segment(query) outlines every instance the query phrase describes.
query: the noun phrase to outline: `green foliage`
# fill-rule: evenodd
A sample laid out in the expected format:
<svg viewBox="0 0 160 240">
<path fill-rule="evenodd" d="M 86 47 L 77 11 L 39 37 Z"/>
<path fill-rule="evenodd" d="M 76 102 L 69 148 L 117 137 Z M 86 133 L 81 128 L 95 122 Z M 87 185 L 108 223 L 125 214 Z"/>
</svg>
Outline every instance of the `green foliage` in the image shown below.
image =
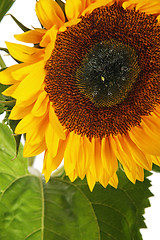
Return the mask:
<svg viewBox="0 0 160 240">
<path fill-rule="evenodd" d="M 44 239 L 51 240 L 101 240 L 141 240 L 142 238 L 138 228 L 145 227 L 143 219 L 144 208 L 150 206 L 148 198 L 153 195 L 149 192 L 150 182 L 147 178 L 148 174 L 147 172 L 143 183 L 138 182 L 134 185 L 128 180 L 122 170 L 117 171 L 120 180 L 118 189 L 109 186 L 105 189 L 97 183 L 92 193 L 91 193 L 87 185 L 86 180 L 82 181 L 78 179 L 72 184 L 66 176 L 64 179 L 58 178 L 53 178 L 46 184 L 41 176 L 35 176 L 28 173 L 26 160 L 22 155 L 22 148 L 20 147 L 19 156 L 14 160 L 12 160 L 15 154 L 15 142 L 7 126 L 1 124 L 0 127 L 0 240 L 15 240 L 19 239 L 34 240 Z"/>
<path fill-rule="evenodd" d="M 0 22 L 4 16 L 13 4 L 15 1 L 16 0 L 0 0 Z"/>
<path fill-rule="evenodd" d="M 144 208 L 149 207 L 150 203 L 148 198 L 152 196 L 152 194 L 149 189 L 151 185 L 149 180 L 146 178 L 151 174 L 146 171 L 146 176 L 144 182 L 137 181 L 136 184 L 131 183 L 127 178 L 123 171 L 119 169 L 118 174 L 119 180 L 119 184 L 118 189 L 114 189 L 113 187 L 109 186 L 105 189 L 97 183 L 92 193 L 88 189 L 87 182 L 78 180 L 75 183 L 78 188 L 84 193 L 91 203 L 95 212 L 100 229 L 100 240 L 107 240 L 141 240 L 142 238 L 139 230 L 146 227 L 145 225 L 143 216 L 144 212 Z"/>
<path fill-rule="evenodd" d="M 23 152 L 22 154 L 23 148 L 21 144 L 20 149 L 18 156 L 14 161 L 16 149 L 16 144 L 14 139 L 12 135 L 12 131 L 9 129 L 7 125 L 0 123 L 0 196 L 3 192 L 8 186 L 13 181 L 15 181 L 15 179 L 28 173 L 27 166 L 28 166 L 27 161 L 24 157 L 23 159 Z"/>
<path fill-rule="evenodd" d="M 25 32 L 31 30 L 25 26 L 19 21 L 17 21 L 19 20 L 12 15 L 13 14 L 7 14 L 12 17 L 12 18 L 19 27 Z"/>
<path fill-rule="evenodd" d="M 158 172 L 159 174 L 160 170 L 160 166 L 158 166 L 154 164 L 153 163 L 152 169 L 154 172 Z"/>
</svg>

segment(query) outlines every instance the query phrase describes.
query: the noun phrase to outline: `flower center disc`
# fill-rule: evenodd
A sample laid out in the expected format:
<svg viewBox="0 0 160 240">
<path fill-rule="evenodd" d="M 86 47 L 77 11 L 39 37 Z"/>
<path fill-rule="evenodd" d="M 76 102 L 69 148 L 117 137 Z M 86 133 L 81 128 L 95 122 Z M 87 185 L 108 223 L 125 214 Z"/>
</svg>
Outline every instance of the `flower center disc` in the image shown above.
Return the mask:
<svg viewBox="0 0 160 240">
<path fill-rule="evenodd" d="M 109 107 L 115 105 L 119 103 L 124 99 L 131 88 L 137 77 L 140 70 L 137 61 L 137 57 L 134 50 L 132 48 L 117 41 L 113 40 L 114 41 L 104 41 L 96 44 L 96 46 L 92 49 L 89 52 L 82 61 L 82 65 L 77 69 L 76 75 L 77 85 L 81 93 L 82 93 L 87 97 L 98 107 L 102 107 L 106 106 Z"/>
<path fill-rule="evenodd" d="M 109 7 L 106 6 L 98 8 L 88 15 L 84 16 L 78 24 L 68 27 L 66 31 L 58 33 L 56 39 L 55 46 L 50 58 L 47 62 L 45 67 L 46 71 L 45 84 L 45 88 L 57 116 L 61 124 L 69 131 L 74 131 L 78 134 L 87 136 L 90 140 L 93 137 L 102 138 L 111 134 L 124 134 L 134 126 L 140 125 L 142 117 L 150 114 L 160 102 L 160 27 L 155 16 L 150 15 L 132 10 L 126 10 L 116 3 Z"/>
</svg>

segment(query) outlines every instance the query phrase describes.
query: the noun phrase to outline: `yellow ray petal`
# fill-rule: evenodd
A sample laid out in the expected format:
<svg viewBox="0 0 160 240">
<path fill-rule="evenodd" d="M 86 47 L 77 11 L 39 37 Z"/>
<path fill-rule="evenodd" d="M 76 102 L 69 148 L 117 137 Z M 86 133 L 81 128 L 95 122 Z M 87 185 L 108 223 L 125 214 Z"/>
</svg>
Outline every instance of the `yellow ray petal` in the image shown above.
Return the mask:
<svg viewBox="0 0 160 240">
<path fill-rule="evenodd" d="M 150 155 L 147 154 L 146 156 L 148 160 L 159 166 L 160 166 L 160 156 L 156 156 Z"/>
<path fill-rule="evenodd" d="M 46 146 L 45 141 L 42 141 L 42 142 L 36 145 L 30 145 L 30 144 L 26 142 L 24 147 L 23 154 L 24 157 L 29 157 L 36 156 L 41 153 L 46 149 Z"/>
<path fill-rule="evenodd" d="M 12 96 L 16 90 L 19 85 L 19 83 L 15 83 L 15 84 L 9 87 L 4 91 L 2 93 L 3 95 L 8 96 Z"/>
<path fill-rule="evenodd" d="M 58 136 L 60 137 L 58 138 L 65 140 L 66 136 L 65 131 L 64 133 L 64 129 L 63 127 L 59 121 L 55 113 L 53 108 L 52 103 L 50 103 L 49 118 L 53 128 Z"/>
<path fill-rule="evenodd" d="M 152 116 L 152 120 L 153 122 L 152 127 L 150 130 L 148 126 L 147 128 L 146 122 L 145 124 L 143 120 L 142 121 L 141 126 L 132 128 L 130 132 L 129 130 L 129 135 L 134 143 L 138 144 L 137 145 L 142 151 L 143 152 L 147 154 L 160 156 L 160 149 L 159 147 L 160 137 L 157 130 L 157 132 L 156 133 L 156 128 L 154 124 L 154 116 Z"/>
<path fill-rule="evenodd" d="M 61 28 L 60 26 L 59 32 L 63 32 L 67 30 L 67 26 L 68 27 L 78 24 L 81 20 L 80 18 L 78 19 L 73 19 L 67 22 L 65 22 L 65 23 Z"/>
<path fill-rule="evenodd" d="M 24 117 L 30 113 L 33 107 L 33 104 L 29 106 L 20 107 L 16 105 L 14 106 L 10 114 L 9 119 L 17 120 L 20 119 L 24 118 Z"/>
<path fill-rule="evenodd" d="M 14 92 L 12 96 L 16 99 L 17 99 L 22 102 L 22 101 L 26 101 L 34 96 L 40 89 L 44 81 L 45 76 L 44 63 L 43 61 L 39 62 L 38 62 L 32 72 L 30 72 L 30 74 L 25 77 L 23 81 L 21 81 L 21 82 L 17 88 Z"/>
<path fill-rule="evenodd" d="M 86 175 L 87 180 L 90 191 L 92 192 L 94 187 L 96 183 L 96 179 L 95 178 L 91 173 L 89 170 Z"/>
<path fill-rule="evenodd" d="M 110 139 L 111 138 L 107 137 L 102 139 L 102 149 L 101 147 L 102 162 L 103 166 L 107 172 L 109 176 L 111 176 L 117 171 L 118 165 L 117 159 L 115 155 L 111 146 Z"/>
<path fill-rule="evenodd" d="M 109 183 L 109 184 L 115 188 L 117 188 L 118 184 L 118 178 L 116 173 L 113 175 L 114 176 L 110 178 Z"/>
<path fill-rule="evenodd" d="M 59 166 L 63 159 L 68 139 L 68 138 L 67 136 L 66 140 L 60 140 L 59 143 L 57 153 L 55 157 L 54 158 L 50 155 L 48 151 L 47 150 L 45 155 L 44 162 L 43 172 L 45 176 L 46 181 L 47 183 L 49 179 L 52 172 L 53 171 Z"/>
<path fill-rule="evenodd" d="M 130 153 L 133 159 L 137 164 L 143 168 L 144 168 L 150 171 L 152 168 L 152 163 L 146 159 L 145 155 L 144 154 L 131 139 L 128 134 L 126 135 L 124 135 L 122 139 L 121 137 L 122 145 L 125 145 L 124 148 L 125 151 Z"/>
<path fill-rule="evenodd" d="M 16 59 L 22 62 L 30 63 L 32 62 L 36 62 L 41 59 L 42 59 L 42 58 L 44 54 L 44 49 L 40 49 L 32 47 L 30 47 L 23 45 L 14 43 L 6 42 L 6 44 L 10 54 Z"/>
<path fill-rule="evenodd" d="M 149 0 L 145 1 L 147 0 L 143 1 L 145 0 L 142 1 L 142 0 L 137 4 L 136 9 L 137 10 L 138 10 L 142 12 L 145 12 L 147 14 L 158 14 L 159 16 L 160 12 L 160 2 L 158 1 L 154 1 L 156 0 L 152 1 Z"/>
<path fill-rule="evenodd" d="M 69 176 L 76 168 L 76 164 L 78 160 L 78 155 L 80 147 L 80 135 L 77 135 L 73 132 L 72 131 L 69 135 L 69 137 L 66 149 L 64 155 L 64 167 L 66 174 L 67 175 Z"/>
<path fill-rule="evenodd" d="M 89 169 L 91 155 L 90 154 L 91 144 L 89 140 L 84 136 L 80 137 L 80 143 L 78 157 L 76 167 L 76 171 L 78 176 L 82 179 L 84 178 L 86 173 L 87 173 L 88 167 Z"/>
<path fill-rule="evenodd" d="M 127 177 L 131 182 L 135 184 L 137 175 L 136 172 L 136 168 L 135 166 L 134 172 L 134 174 L 132 169 L 132 171 L 129 169 L 124 165 L 123 164 L 123 168 L 125 173 Z"/>
<path fill-rule="evenodd" d="M 39 19 L 42 24 L 46 29 L 50 29 L 53 25 L 57 25 L 58 27 L 62 26 L 65 21 L 65 18 L 62 10 L 58 4 L 55 1 L 51 0 L 39 0 L 36 4 L 36 13 Z"/>
<path fill-rule="evenodd" d="M 142 181 L 144 181 L 144 169 L 138 165 L 135 167 L 137 168 L 136 173 L 137 171 L 137 178 L 136 176 L 137 180 Z M 149 162 L 150 162 L 149 158 L 148 161 Z"/>
<path fill-rule="evenodd" d="M 21 134 L 25 133 L 30 129 L 34 129 L 37 125 L 39 121 L 39 118 L 35 118 L 31 113 L 27 115 L 26 115 L 18 124 L 15 130 L 16 135 L 17 134 Z"/>
<path fill-rule="evenodd" d="M 56 134 L 51 124 L 49 123 L 47 128 L 45 132 L 45 138 L 47 147 L 49 152 L 53 159 L 56 156 L 57 152 L 60 139 L 59 138 Z"/>
<path fill-rule="evenodd" d="M 40 118 L 34 119 L 33 123 L 31 123 L 30 122 L 30 126 L 27 127 L 26 134 L 26 141 L 29 142 L 30 145 L 36 145 L 43 141 L 44 141 L 45 135 L 46 130 L 48 125 L 48 118 L 47 116 L 43 119 L 44 118 Z M 34 128 L 32 128 L 32 124 L 33 124 Z"/>
<path fill-rule="evenodd" d="M 17 64 L 9 67 L 3 71 L 0 72 L 0 83 L 5 84 L 3 85 L 8 85 L 16 83 L 16 80 L 12 77 L 11 73 L 15 71 L 22 68 L 23 67 L 27 65 L 24 63 L 20 63 L 22 64 Z"/>
<path fill-rule="evenodd" d="M 17 81 L 22 81 L 30 72 L 34 70 L 35 67 L 36 69 L 37 63 L 38 62 L 31 64 L 22 63 L 17 65 L 21 65 L 20 66 L 19 68 L 14 70 L 11 72 L 11 76 Z"/>
<path fill-rule="evenodd" d="M 68 20 L 73 20 L 71 19 L 78 18 L 81 14 L 82 12 L 85 8 L 86 4 L 86 0 L 67 0 L 65 5 L 65 9 L 66 15 Z"/>
<path fill-rule="evenodd" d="M 90 14 L 94 9 L 104 6 L 110 6 L 114 4 L 115 2 L 115 0 L 98 0 L 96 1 L 91 4 L 85 9 L 84 10 L 82 13 L 82 17 L 83 16 L 86 14 Z"/>
<path fill-rule="evenodd" d="M 120 162 L 122 164 L 127 176 L 130 180 L 130 181 L 135 182 L 136 180 L 136 175 L 137 175 L 135 170 L 136 168 L 136 164 L 133 158 L 128 150 L 129 149 L 125 146 L 124 145 L 122 141 L 120 141 L 118 137 L 111 137 L 111 144 L 114 152 L 117 158 Z"/>
<path fill-rule="evenodd" d="M 158 14 L 156 15 L 160 14 L 160 3 L 159 1 L 141 0 L 140 1 L 134 0 L 128 0 L 130 1 L 125 1 L 122 5 L 124 9 L 133 10 L 135 7 L 136 11 L 145 12 L 147 14 Z"/>
<path fill-rule="evenodd" d="M 92 175 L 95 174 L 95 177 L 96 175 L 97 179 L 100 179 L 102 177 L 103 173 L 103 167 L 101 157 L 101 140 L 99 139 L 92 139 L 93 149 L 94 152 L 93 157 L 93 162 L 91 159 L 90 168 L 90 169 L 92 173 Z"/>
<path fill-rule="evenodd" d="M 104 188 L 106 188 L 109 182 L 109 178 L 110 180 L 108 173 L 104 171 L 103 172 L 102 176 L 96 181 L 100 181 L 99 182 Z"/>
<path fill-rule="evenodd" d="M 33 30 L 32 30 L 25 32 L 21 34 L 14 35 L 15 38 L 20 41 L 28 43 L 32 43 L 35 44 L 40 43 L 40 40 L 41 42 L 43 36 L 46 32 L 46 30 L 44 29 L 35 29 Z"/>
<path fill-rule="evenodd" d="M 57 36 L 58 29 L 56 25 L 55 25 L 49 29 L 43 37 L 40 43 L 40 46 L 43 47 L 47 47 L 48 44 L 52 42 L 53 44 L 52 50 L 54 47 L 54 43 L 56 39 L 56 34 Z"/>
<path fill-rule="evenodd" d="M 69 178 L 71 182 L 74 182 L 77 177 L 77 173 L 76 175 L 75 171 L 74 171 L 68 175 Z"/>
<path fill-rule="evenodd" d="M 36 101 L 32 110 L 33 115 L 37 117 L 39 117 L 45 115 L 45 113 L 46 113 L 49 102 L 49 99 L 46 92 L 44 90 L 38 97 L 37 101 Z"/>
</svg>

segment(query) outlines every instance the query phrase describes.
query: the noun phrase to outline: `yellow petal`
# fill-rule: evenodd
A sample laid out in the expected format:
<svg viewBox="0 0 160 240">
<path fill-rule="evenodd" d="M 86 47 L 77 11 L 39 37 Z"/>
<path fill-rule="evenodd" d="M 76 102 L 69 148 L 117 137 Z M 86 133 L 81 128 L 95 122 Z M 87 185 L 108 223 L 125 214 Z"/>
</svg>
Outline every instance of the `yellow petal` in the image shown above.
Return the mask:
<svg viewBox="0 0 160 240">
<path fill-rule="evenodd" d="M 66 147 L 68 139 L 67 137 L 66 140 L 60 140 L 59 143 L 57 153 L 55 157 L 53 158 L 49 153 L 49 151 L 46 151 L 45 157 L 44 159 L 44 163 L 43 172 L 45 176 L 46 181 L 47 183 L 49 179 L 52 172 L 53 171 L 58 168 L 58 167 L 62 161 L 64 156 L 64 154 Z"/>
<path fill-rule="evenodd" d="M 89 170 L 86 175 L 89 188 L 92 193 L 94 187 L 96 183 L 96 179 L 95 178 L 91 173 Z"/>
<path fill-rule="evenodd" d="M 9 87 L 4 91 L 2 93 L 3 95 L 8 96 L 12 96 L 15 91 L 19 85 L 19 83 L 15 83 L 15 84 Z"/>
<path fill-rule="evenodd" d="M 44 116 L 47 110 L 48 102 L 49 104 L 49 99 L 46 92 L 44 90 L 38 97 L 37 101 L 36 101 L 32 110 L 32 114 L 37 117 Z"/>
<path fill-rule="evenodd" d="M 124 146 L 122 140 L 121 142 L 117 136 L 111 138 L 111 144 L 114 152 L 117 158 L 123 166 L 124 169 L 127 176 L 130 180 L 130 181 L 135 182 L 136 180 L 136 176 L 137 174 L 135 170 L 136 168 L 136 164 L 127 148 L 125 147 Z M 125 148 L 125 150 L 123 149 Z"/>
<path fill-rule="evenodd" d="M 86 174 L 90 164 L 90 159 L 91 155 L 90 154 L 91 144 L 89 140 L 88 141 L 87 137 L 83 136 L 81 138 L 80 136 L 80 141 L 78 157 L 76 167 L 76 172 L 78 176 L 82 179 L 85 177 L 85 173 Z"/>
<path fill-rule="evenodd" d="M 44 63 L 43 61 L 39 62 L 38 62 L 35 67 L 23 80 L 24 81 L 21 81 L 19 85 L 16 89 L 12 95 L 15 99 L 17 99 L 22 102 L 23 101 L 25 101 L 33 97 L 40 89 L 44 81 L 45 76 Z"/>
<path fill-rule="evenodd" d="M 136 166 L 137 168 L 137 180 L 142 181 L 143 183 L 144 179 L 144 169 L 138 165 Z M 149 158 L 148 161 L 150 162 Z"/>
<path fill-rule="evenodd" d="M 158 133 L 158 129 L 160 128 L 157 128 L 159 125 L 156 127 L 156 122 L 155 124 L 156 118 L 153 116 L 150 117 L 151 122 L 150 123 L 146 121 L 145 123 L 142 119 L 141 126 L 132 128 L 130 132 L 129 130 L 129 135 L 134 143 L 137 144 L 137 145 L 144 153 L 152 155 L 160 156 L 160 149 L 159 147 L 160 137 Z"/>
<path fill-rule="evenodd" d="M 12 56 L 13 57 L 18 60 L 22 62 L 30 63 L 32 62 L 36 62 L 41 59 L 42 59 L 42 58 L 44 54 L 44 49 L 40 49 L 19 44 L 6 42 L 6 45 L 9 51 L 9 52 Z"/>
<path fill-rule="evenodd" d="M 152 169 L 152 165 L 151 162 L 149 162 L 146 158 L 144 154 L 131 139 L 129 136 L 130 135 L 124 135 L 123 137 L 123 141 L 124 140 L 122 144 L 125 144 L 124 148 L 126 152 L 130 152 L 131 155 L 133 159 L 137 164 L 143 168 L 144 168 L 150 171 Z"/>
<path fill-rule="evenodd" d="M 71 182 L 75 181 L 76 177 L 77 179 L 77 173 L 76 175 L 75 171 L 74 171 L 68 175 L 69 178 Z"/>
<path fill-rule="evenodd" d="M 49 123 L 47 128 L 45 132 L 45 138 L 47 147 L 49 152 L 52 157 L 52 158 L 56 156 L 57 154 L 58 147 L 60 139 L 59 138 L 56 134 L 53 128 L 52 129 L 52 125 Z"/>
<path fill-rule="evenodd" d="M 46 149 L 46 146 L 45 141 L 42 142 L 36 145 L 30 145 L 30 144 L 26 142 L 24 147 L 23 154 L 24 157 L 29 157 L 36 156 L 41 153 Z"/>
<path fill-rule="evenodd" d="M 62 10 L 58 4 L 55 1 L 51 0 L 39 0 L 36 4 L 36 13 L 39 19 L 42 24 L 46 29 L 50 29 L 53 25 L 57 25 L 58 27 L 62 26 L 65 21 L 65 18 Z"/>
<path fill-rule="evenodd" d="M 40 40 L 41 42 L 43 36 L 46 32 L 46 30 L 44 29 L 35 29 L 33 30 L 32 30 L 25 32 L 21 34 L 14 35 L 15 38 L 20 41 L 28 43 L 32 43 L 35 44 L 40 43 Z"/>
<path fill-rule="evenodd" d="M 94 9 L 104 6 L 110 6 L 114 4 L 115 2 L 115 0 L 98 0 L 96 1 L 91 4 L 85 9 L 84 10 L 82 13 L 82 17 L 83 16 L 86 14 L 90 14 Z"/>
<path fill-rule="evenodd" d="M 55 113 L 53 108 L 52 103 L 50 103 L 49 118 L 53 128 L 54 129 L 56 133 L 59 138 L 64 140 L 66 139 L 66 135 L 64 131 L 64 129 L 60 122 L 59 122 L 58 118 Z"/>
<path fill-rule="evenodd" d="M 160 3 L 159 1 L 141 0 L 140 1 L 134 0 L 128 0 L 130 1 L 125 1 L 122 5 L 124 9 L 133 10 L 135 7 L 136 11 L 145 12 L 147 14 L 156 14 L 156 15 L 160 14 Z"/>
<path fill-rule="evenodd" d="M 17 65 L 21 66 L 17 69 L 13 69 L 12 73 L 11 71 L 11 76 L 17 81 L 22 81 L 30 72 L 34 70 L 34 67 L 35 69 L 37 65 L 37 61 L 36 63 L 29 64 L 23 63 Z"/>
<path fill-rule="evenodd" d="M 90 167 L 90 169 L 92 173 L 92 176 L 94 173 L 97 178 L 97 180 L 102 177 L 103 173 L 103 167 L 101 157 L 101 140 L 96 138 L 94 139 L 93 137 L 92 142 L 94 154 L 93 155 L 93 160 L 91 160 Z"/>
<path fill-rule="evenodd" d="M 51 42 L 55 42 L 57 33 L 58 31 L 58 29 L 56 25 L 55 25 L 52 27 L 47 31 L 46 32 L 46 33 L 43 37 L 40 43 L 40 46 L 43 47 L 47 47 L 47 45 Z M 52 48 L 53 50 L 54 46 L 54 44 Z"/>
<path fill-rule="evenodd" d="M 86 4 L 86 0 L 67 0 L 65 6 L 65 10 L 68 21 L 69 20 L 76 18 L 78 18 L 81 14 L 82 12 L 85 8 Z"/>
<path fill-rule="evenodd" d="M 65 23 L 61 28 L 60 26 L 59 32 L 63 32 L 67 30 L 67 26 L 68 27 L 78 24 L 82 19 L 71 19 L 70 21 L 66 22 Z"/>
<path fill-rule="evenodd" d="M 109 182 L 109 178 L 110 180 L 108 173 L 104 171 L 103 170 L 103 174 L 98 180 L 103 187 L 106 188 Z"/>
<path fill-rule="evenodd" d="M 24 118 L 24 117 L 30 113 L 33 107 L 33 105 L 21 107 L 17 106 L 17 103 L 13 108 L 10 114 L 9 119 L 17 120 L 20 119 Z"/>
<path fill-rule="evenodd" d="M 44 119 L 42 118 L 37 118 L 32 121 L 34 122 L 29 124 L 31 125 L 27 126 L 26 135 L 26 142 L 29 142 L 29 145 L 35 145 L 39 144 L 44 141 L 45 137 L 45 133 L 48 125 L 48 120 L 47 115 Z M 31 127 L 33 126 L 34 128 Z"/>
<path fill-rule="evenodd" d="M 146 156 L 148 160 L 159 166 L 160 166 L 160 157 L 158 156 L 149 155 L 147 154 Z"/>
<path fill-rule="evenodd" d="M 137 4 L 136 8 L 137 12 L 138 10 L 142 12 L 145 12 L 147 14 L 160 14 L 160 2 L 158 1 L 154 1 L 156 0 L 152 1 L 149 0 L 145 1 L 147 0 L 143 1 L 145 0 L 141 1 Z"/>
<path fill-rule="evenodd" d="M 34 127 L 38 124 L 39 120 L 40 119 L 36 118 L 30 113 L 31 114 L 26 115 L 18 124 L 15 130 L 15 133 L 18 134 L 22 134 L 27 132 L 30 128 L 33 129 L 34 129 Z"/>
<path fill-rule="evenodd" d="M 0 83 L 5 84 L 3 85 L 8 85 L 16 83 L 16 80 L 12 77 L 11 73 L 15 71 L 22 68 L 23 67 L 27 65 L 23 63 L 19 64 L 17 64 L 10 67 L 9 67 L 3 71 L 0 72 Z"/>
<path fill-rule="evenodd" d="M 78 155 L 80 146 L 80 135 L 77 135 L 73 132 L 72 131 L 69 135 L 67 146 L 64 154 L 64 167 L 66 174 L 67 175 L 69 176 L 75 169 L 76 168 L 76 164 L 78 159 Z"/>
<path fill-rule="evenodd" d="M 113 175 L 114 176 L 110 178 L 109 183 L 109 184 L 115 188 L 117 188 L 118 184 L 118 178 L 116 173 Z"/>
<path fill-rule="evenodd" d="M 108 137 L 102 139 L 102 149 L 101 147 L 102 162 L 103 166 L 109 175 L 110 176 L 111 176 L 117 171 L 118 165 L 117 159 L 114 153 L 110 142 L 110 138 Z"/>
</svg>

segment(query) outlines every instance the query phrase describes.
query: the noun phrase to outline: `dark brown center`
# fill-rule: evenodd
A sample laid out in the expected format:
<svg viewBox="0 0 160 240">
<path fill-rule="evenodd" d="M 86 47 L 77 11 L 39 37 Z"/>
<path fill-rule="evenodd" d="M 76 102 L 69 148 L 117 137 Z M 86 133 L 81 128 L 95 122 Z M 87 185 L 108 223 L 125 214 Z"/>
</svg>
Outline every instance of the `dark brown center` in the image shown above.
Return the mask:
<svg viewBox="0 0 160 240">
<path fill-rule="evenodd" d="M 54 49 L 50 58 L 47 62 L 45 68 L 46 70 L 45 89 L 49 96 L 60 122 L 64 126 L 70 131 L 74 131 L 78 134 L 85 135 L 89 138 L 96 137 L 102 137 L 112 134 L 125 133 L 133 127 L 139 125 L 142 117 L 151 113 L 160 102 L 160 29 L 155 16 L 150 15 L 132 10 L 124 10 L 120 5 L 114 4 L 109 7 L 101 7 L 96 9 L 90 14 L 82 18 L 81 22 L 74 26 L 70 27 L 64 32 L 58 33 Z"/>
<path fill-rule="evenodd" d="M 111 41 L 104 41 L 96 44 L 93 49 L 90 50 L 83 60 L 81 66 L 77 69 L 76 74 L 76 83 L 80 91 L 94 103 L 96 107 L 110 107 L 115 105 L 119 103 L 124 100 L 128 93 L 131 89 L 132 85 L 135 81 L 140 71 L 139 67 L 137 63 L 137 57 L 133 49 L 127 45 L 125 45 L 117 41 L 113 40 Z"/>
</svg>

